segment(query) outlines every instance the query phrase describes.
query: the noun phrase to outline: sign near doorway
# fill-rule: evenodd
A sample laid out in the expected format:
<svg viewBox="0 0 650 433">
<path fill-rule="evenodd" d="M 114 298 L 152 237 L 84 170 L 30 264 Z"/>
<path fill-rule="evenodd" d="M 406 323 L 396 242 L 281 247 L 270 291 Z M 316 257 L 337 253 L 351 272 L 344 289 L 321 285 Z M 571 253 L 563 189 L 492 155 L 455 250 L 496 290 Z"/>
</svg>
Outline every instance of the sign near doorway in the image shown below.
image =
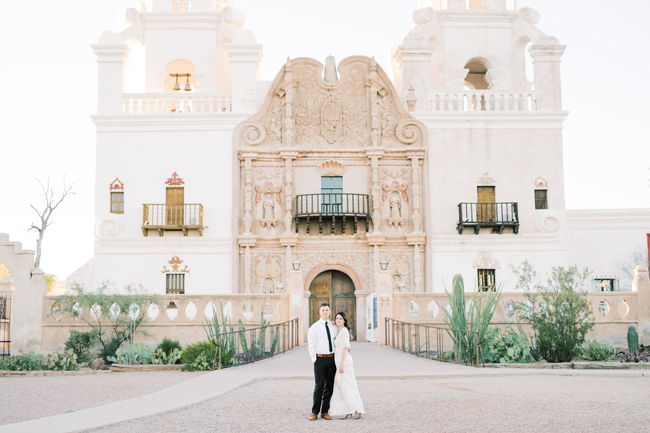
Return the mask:
<svg viewBox="0 0 650 433">
<path fill-rule="evenodd" d="M 300 307 L 301 305 L 301 293 L 297 292 L 292 292 L 291 295 L 291 306 L 294 307 Z"/>
</svg>

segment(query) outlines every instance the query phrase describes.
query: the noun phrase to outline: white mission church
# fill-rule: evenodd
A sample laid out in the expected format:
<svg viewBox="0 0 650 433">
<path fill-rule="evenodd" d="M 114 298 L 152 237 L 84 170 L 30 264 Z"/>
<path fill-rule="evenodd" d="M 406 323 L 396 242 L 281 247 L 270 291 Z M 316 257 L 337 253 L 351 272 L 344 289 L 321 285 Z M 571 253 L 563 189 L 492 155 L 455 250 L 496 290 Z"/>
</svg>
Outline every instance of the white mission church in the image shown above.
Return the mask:
<svg viewBox="0 0 650 433">
<path fill-rule="evenodd" d="M 108 279 L 119 287 L 137 281 L 154 293 L 198 295 L 286 293 L 294 266 L 301 271 L 306 308 L 328 300 L 336 309 L 350 312 L 358 338 L 365 338 L 367 301 L 377 292 L 377 273 L 383 264 L 390 272 L 394 292 L 442 292 L 455 273 L 463 274 L 468 285 L 486 289 L 505 282 L 504 290 L 514 291 L 514 277 L 509 267 L 527 259 L 539 272 L 573 264 L 593 270 L 591 285 L 619 290 L 630 284 L 615 266 L 616 258 L 645 246 L 650 210 L 569 210 L 565 209 L 562 128 L 568 113 L 562 109 L 560 64 L 566 46 L 536 27 L 538 12 L 526 7 L 518 9 L 515 0 L 421 0 L 421 8 L 413 12 L 414 27 L 392 53 L 390 66 L 360 54 L 340 60 L 303 57 L 287 60 L 272 82 L 258 80 L 263 48 L 250 30 L 244 30 L 245 17 L 232 0 L 137 0 L 137 6 L 124 11 L 121 32 L 104 32 L 93 47 L 98 63 L 98 108 L 92 117 L 97 129 L 94 258 L 68 278 L 68 288 L 75 282 L 91 288 Z M 526 81 L 525 50 L 532 56 L 534 82 Z M 392 69 L 393 82 L 384 68 Z"/>
</svg>

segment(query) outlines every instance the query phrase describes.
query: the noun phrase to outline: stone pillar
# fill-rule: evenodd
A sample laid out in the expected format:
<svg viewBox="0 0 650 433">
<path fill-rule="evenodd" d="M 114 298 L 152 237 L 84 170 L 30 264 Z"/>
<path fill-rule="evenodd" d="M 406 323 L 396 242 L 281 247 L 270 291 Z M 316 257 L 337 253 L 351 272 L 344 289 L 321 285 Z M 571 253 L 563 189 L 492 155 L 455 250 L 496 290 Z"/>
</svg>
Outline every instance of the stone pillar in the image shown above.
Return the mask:
<svg viewBox="0 0 650 433">
<path fill-rule="evenodd" d="M 379 345 L 386 345 L 386 326 L 385 319 L 393 317 L 393 295 L 392 290 L 391 275 L 389 270 L 385 271 L 381 270 L 378 272 L 377 291 L 377 297 L 378 315 L 377 319 L 378 333 L 378 341 Z"/>
<path fill-rule="evenodd" d="M 11 345 L 13 353 L 32 351 L 39 352 L 42 347 L 42 326 L 44 313 L 43 310 L 43 298 L 47 293 L 47 285 L 44 272 L 39 269 L 33 269 L 29 281 L 25 281 L 20 284 L 14 278 L 14 285 L 18 286 L 19 290 L 14 292 L 13 303 L 12 328 L 12 341 Z"/>
<path fill-rule="evenodd" d="M 305 321 L 304 314 L 304 308 L 303 304 L 308 303 L 308 299 L 303 301 L 304 293 L 302 271 L 290 271 L 289 284 L 290 308 L 290 320 L 298 319 L 298 345 L 302 346 L 309 328 L 308 319 Z"/>
<path fill-rule="evenodd" d="M 635 268 L 632 284 L 632 291 L 637 292 L 637 309 L 638 331 L 639 335 L 646 338 L 650 338 L 650 280 L 648 274 L 648 269 L 640 265 Z"/>
<path fill-rule="evenodd" d="M 562 54 L 567 46 L 559 44 L 558 40 L 554 37 L 547 37 L 546 39 L 537 44 L 530 47 L 529 52 L 533 60 L 535 90 L 537 94 L 538 104 L 537 109 L 541 111 L 562 111 L 560 62 Z"/>
<path fill-rule="evenodd" d="M 124 60 L 128 53 L 128 46 L 123 42 L 120 34 L 107 31 L 105 31 L 99 39 L 97 45 L 91 45 L 94 53 L 97 57 L 98 71 L 97 114 L 113 115 L 122 113 L 123 74 Z"/>
<path fill-rule="evenodd" d="M 258 44 L 251 30 L 236 34 L 232 44 L 226 44 L 226 49 L 230 57 L 231 64 L 232 88 L 232 106 L 233 112 L 255 112 L 257 99 L 257 80 L 259 68 L 259 64 L 262 58 L 262 45 Z M 249 103 L 252 99 L 253 104 Z M 245 103 L 249 100 L 248 105 Z"/>
<path fill-rule="evenodd" d="M 400 46 L 395 54 L 395 59 L 399 66 L 401 73 L 401 93 L 405 95 L 409 88 L 413 87 L 417 100 L 415 107 L 415 111 L 428 111 L 430 108 L 430 99 L 429 94 L 430 90 L 431 72 L 431 60 L 434 48 L 429 46 L 419 47 Z"/>
</svg>

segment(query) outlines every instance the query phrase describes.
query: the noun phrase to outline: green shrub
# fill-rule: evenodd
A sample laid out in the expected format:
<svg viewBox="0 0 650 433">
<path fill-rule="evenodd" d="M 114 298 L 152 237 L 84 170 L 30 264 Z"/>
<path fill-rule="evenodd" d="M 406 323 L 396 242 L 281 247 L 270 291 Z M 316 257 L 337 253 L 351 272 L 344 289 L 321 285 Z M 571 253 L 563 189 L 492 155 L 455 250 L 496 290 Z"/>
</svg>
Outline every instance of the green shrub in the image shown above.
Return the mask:
<svg viewBox="0 0 650 433">
<path fill-rule="evenodd" d="M 489 363 L 505 363 L 532 362 L 530 343 L 524 335 L 518 335 L 510 329 L 503 329 L 495 327 L 489 327 L 485 335 L 485 340 L 481 345 L 483 353 L 484 362 Z"/>
<path fill-rule="evenodd" d="M 66 351 L 71 350 L 76 354 L 79 362 L 84 363 L 92 360 L 93 356 L 90 350 L 97 341 L 97 332 L 93 330 L 88 332 L 79 332 L 71 329 L 69 338 L 65 344 Z"/>
<path fill-rule="evenodd" d="M 520 312 L 519 316 L 520 320 L 531 325 L 534 335 L 534 344 L 530 353 L 537 359 L 541 357 L 550 362 L 569 362 L 581 354 L 581 350 L 584 343 L 586 334 L 593 328 L 595 323 L 587 302 L 585 302 L 586 291 L 582 289 L 589 274 L 588 270 L 579 271 L 575 265 L 568 268 L 554 267 L 545 284 L 540 281 L 537 274 L 528 262 L 524 261 L 520 267 L 510 266 L 519 279 L 516 288 L 523 288 L 525 301 L 517 304 L 516 309 Z"/>
<path fill-rule="evenodd" d="M 43 368 L 42 362 L 44 357 L 40 354 L 36 354 L 32 352 L 24 353 L 6 358 L 0 362 L 0 370 L 19 371 L 23 371 L 42 370 Z"/>
<path fill-rule="evenodd" d="M 121 344 L 121 341 L 117 338 L 113 338 L 101 346 L 101 350 L 100 348 L 99 356 L 104 359 L 105 362 L 110 365 L 110 361 L 109 358 L 116 357 L 116 352 Z"/>
<path fill-rule="evenodd" d="M 176 363 L 180 360 L 182 352 L 178 348 L 174 348 L 168 356 L 162 349 L 159 348 L 155 350 L 152 359 L 152 363 L 155 364 L 167 364 L 167 365 Z"/>
<path fill-rule="evenodd" d="M 189 367 L 190 371 L 207 371 L 212 369 L 210 364 L 206 358 L 205 354 L 200 354 Z"/>
<path fill-rule="evenodd" d="M 132 365 L 151 364 L 153 355 L 151 349 L 146 345 L 142 343 L 138 344 L 130 344 L 119 347 L 116 351 L 116 355 L 109 357 L 109 361 L 113 363 Z"/>
<path fill-rule="evenodd" d="M 617 358 L 615 348 L 609 345 L 604 343 L 600 343 L 594 340 L 589 340 L 585 342 L 582 348 L 581 354 L 580 356 L 585 359 L 595 361 L 605 361 L 615 359 Z"/>
<path fill-rule="evenodd" d="M 183 368 L 184 371 L 204 371 L 203 366 L 202 368 L 204 362 L 209 362 L 210 369 L 215 358 L 216 346 L 208 341 L 201 341 L 187 346 L 181 355 L 181 360 L 185 365 Z M 201 366 L 201 369 L 197 368 Z"/>
<path fill-rule="evenodd" d="M 156 350 L 160 349 L 161 350 L 169 357 L 169 355 L 175 350 L 173 349 L 177 349 L 179 353 L 182 352 L 182 348 L 179 342 L 175 340 L 171 340 L 166 338 L 164 338 L 162 342 L 157 346 Z"/>
<path fill-rule="evenodd" d="M 72 351 L 73 350 L 68 350 L 62 353 L 54 353 L 49 355 L 42 360 L 43 369 L 57 371 L 76 371 L 80 369 L 83 363 L 78 362 L 77 354 Z"/>
</svg>

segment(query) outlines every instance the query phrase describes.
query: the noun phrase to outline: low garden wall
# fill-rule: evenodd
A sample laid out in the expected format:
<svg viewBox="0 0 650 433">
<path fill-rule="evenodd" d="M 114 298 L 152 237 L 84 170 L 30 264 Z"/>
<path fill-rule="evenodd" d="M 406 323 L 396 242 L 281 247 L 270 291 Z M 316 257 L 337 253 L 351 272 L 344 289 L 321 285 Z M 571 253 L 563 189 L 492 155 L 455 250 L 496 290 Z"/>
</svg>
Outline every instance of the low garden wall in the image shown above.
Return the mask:
<svg viewBox="0 0 650 433">
<path fill-rule="evenodd" d="M 179 341 L 183 347 L 194 342 L 207 339 L 203 324 L 212 317 L 212 308 L 216 309 L 219 319 L 221 319 L 221 307 L 231 318 L 230 323 L 236 328 L 240 318 L 245 327 L 259 326 L 262 315 L 267 322 L 277 323 L 289 320 L 289 294 L 233 294 L 231 295 L 160 295 L 158 305 L 151 305 L 145 313 L 145 317 L 137 330 L 144 331 L 147 335 L 138 334 L 134 341 L 152 344 L 162 341 L 166 337 Z M 81 311 L 81 318 L 66 314 L 57 316 L 55 306 L 56 296 L 44 296 L 44 304 L 42 334 L 43 352 L 62 351 L 64 342 L 70 337 L 70 330 L 89 331 L 90 327 L 83 319 L 94 321 L 93 313 L 88 307 Z"/>
</svg>

